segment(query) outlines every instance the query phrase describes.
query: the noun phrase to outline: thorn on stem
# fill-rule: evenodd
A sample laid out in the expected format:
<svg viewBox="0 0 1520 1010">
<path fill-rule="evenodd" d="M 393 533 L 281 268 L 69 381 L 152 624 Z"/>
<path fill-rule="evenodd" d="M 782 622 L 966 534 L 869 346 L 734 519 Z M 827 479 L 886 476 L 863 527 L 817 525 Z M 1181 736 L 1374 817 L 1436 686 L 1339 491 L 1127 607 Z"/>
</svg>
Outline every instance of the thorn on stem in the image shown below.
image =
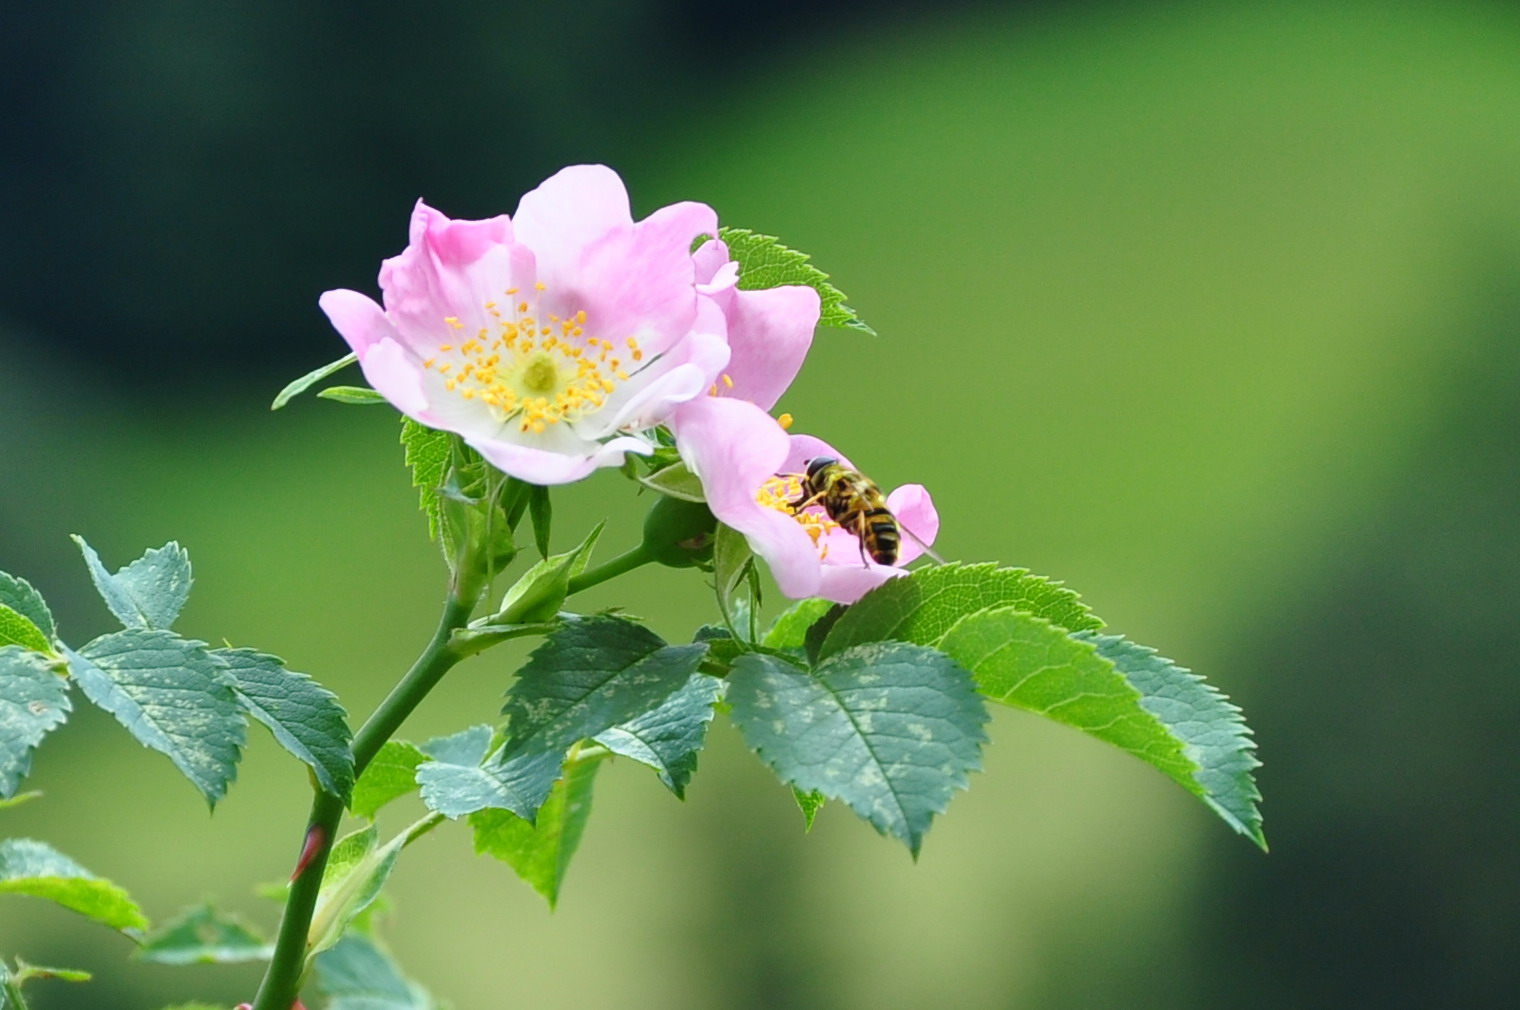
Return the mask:
<svg viewBox="0 0 1520 1010">
<path fill-rule="evenodd" d="M 290 879 L 293 881 L 297 879 L 317 855 L 326 841 L 326 829 L 320 825 L 312 825 L 306 834 L 302 850 Z"/>
</svg>

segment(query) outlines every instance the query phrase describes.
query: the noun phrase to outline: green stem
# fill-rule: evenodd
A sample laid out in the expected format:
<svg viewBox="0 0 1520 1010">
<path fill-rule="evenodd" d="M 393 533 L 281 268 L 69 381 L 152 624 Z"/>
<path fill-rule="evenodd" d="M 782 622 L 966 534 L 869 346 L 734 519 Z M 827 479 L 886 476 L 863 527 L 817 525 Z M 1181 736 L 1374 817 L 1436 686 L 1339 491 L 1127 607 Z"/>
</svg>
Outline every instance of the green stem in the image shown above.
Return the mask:
<svg viewBox="0 0 1520 1010">
<path fill-rule="evenodd" d="M 307 836 L 317 838 L 309 860 L 291 883 L 272 959 L 253 1005 L 255 1010 L 291 1010 L 303 971 L 312 916 L 336 830 L 345 808 L 341 799 L 320 791 L 314 797 Z M 450 646 L 451 635 L 466 624 L 475 604 L 474 599 L 461 599 L 457 595 L 450 598 L 434 636 L 408 672 L 355 735 L 353 747 L 356 777 L 448 670 L 464 657 Z"/>
<path fill-rule="evenodd" d="M 599 566 L 592 568 L 569 580 L 567 591 L 567 595 L 572 595 L 657 560 L 646 545 L 641 544 Z"/>
</svg>

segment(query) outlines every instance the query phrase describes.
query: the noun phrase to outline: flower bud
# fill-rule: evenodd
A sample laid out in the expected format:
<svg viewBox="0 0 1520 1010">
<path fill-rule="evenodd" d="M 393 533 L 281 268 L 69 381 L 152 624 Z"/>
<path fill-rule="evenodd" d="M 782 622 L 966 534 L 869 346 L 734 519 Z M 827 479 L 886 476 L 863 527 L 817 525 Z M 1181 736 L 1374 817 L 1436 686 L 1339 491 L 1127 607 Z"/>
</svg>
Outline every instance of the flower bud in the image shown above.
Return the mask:
<svg viewBox="0 0 1520 1010">
<path fill-rule="evenodd" d="M 650 509 L 644 524 L 644 547 L 655 560 L 670 567 L 689 567 L 711 561 L 717 520 L 704 503 L 687 501 L 661 495 Z"/>
</svg>

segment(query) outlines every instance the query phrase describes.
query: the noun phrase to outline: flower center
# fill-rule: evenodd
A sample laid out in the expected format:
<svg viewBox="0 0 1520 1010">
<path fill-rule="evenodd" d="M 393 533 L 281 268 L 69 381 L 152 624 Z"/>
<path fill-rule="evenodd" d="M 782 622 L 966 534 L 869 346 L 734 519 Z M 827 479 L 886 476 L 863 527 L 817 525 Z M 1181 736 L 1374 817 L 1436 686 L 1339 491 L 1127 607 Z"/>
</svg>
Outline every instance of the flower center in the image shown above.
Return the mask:
<svg viewBox="0 0 1520 1010">
<path fill-rule="evenodd" d="M 755 493 L 755 500 L 759 505 L 780 511 L 795 519 L 805 530 L 820 553 L 820 560 L 828 555 L 828 543 L 821 543 L 823 534 L 842 527 L 829 517 L 824 509 L 816 503 L 800 512 L 794 512 L 791 504 L 802 497 L 802 476 L 798 474 L 778 474 L 766 480 Z"/>
<path fill-rule="evenodd" d="M 460 344 L 440 343 L 437 354 L 422 364 L 442 376 L 445 389 L 467 400 L 479 400 L 502 422 L 517 420 L 519 431 L 541 433 L 550 425 L 575 421 L 601 407 L 620 382 L 630 378 L 612 340 L 585 334 L 586 313 L 582 310 L 567 318 L 539 313 L 538 300 L 545 287 L 540 281 L 531 300 L 519 298 L 517 288 L 504 292 L 509 300 L 506 312 L 495 300 L 484 303 L 484 315 L 492 321 Z M 645 357 L 635 337 L 626 337 L 627 356 L 636 363 Z M 458 318 L 450 316 L 443 322 L 457 331 L 467 328 Z"/>
</svg>

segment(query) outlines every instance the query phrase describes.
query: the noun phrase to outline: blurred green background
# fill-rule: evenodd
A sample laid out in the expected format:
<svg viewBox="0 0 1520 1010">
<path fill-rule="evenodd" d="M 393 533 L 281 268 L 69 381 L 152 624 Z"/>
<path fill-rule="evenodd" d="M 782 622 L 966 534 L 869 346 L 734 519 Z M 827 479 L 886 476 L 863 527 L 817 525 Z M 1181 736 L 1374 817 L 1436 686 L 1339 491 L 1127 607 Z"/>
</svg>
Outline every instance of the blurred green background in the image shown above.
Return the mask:
<svg viewBox="0 0 1520 1010">
<path fill-rule="evenodd" d="M 1116 750 L 1019 712 L 997 711 L 983 773 L 935 826 L 919 864 L 840 809 L 826 809 L 807 837 L 790 797 L 726 727 L 717 730 L 684 806 L 627 761 L 604 771 L 584 844 L 554 914 L 503 865 L 473 857 L 463 828 L 435 832 L 399 868 L 390 939 L 408 970 L 458 1007 L 1405 1007 L 1506 1005 L 1520 984 L 1518 669 L 1512 655 L 1520 566 L 1520 16 L 1480 3 L 957 4 L 923 16 L 906 4 L 729 8 L 676 0 L 556 5 L 267 2 L 241 5 L 65 0 L 0 12 L 0 213 L 0 565 L 42 588 L 72 643 L 110 628 L 66 534 L 82 532 L 116 565 L 172 537 L 190 547 L 198 578 L 182 631 L 277 652 L 367 714 L 432 628 L 444 578 L 402 471 L 393 415 L 306 399 L 274 416 L 265 407 L 280 384 L 344 350 L 315 307 L 330 286 L 372 290 L 379 260 L 398 251 L 417 195 L 457 217 L 497 214 L 563 163 L 604 160 L 624 173 L 639 213 L 688 197 L 814 254 L 882 336 L 826 331 L 783 406 L 887 485 L 917 479 L 936 494 L 947 556 L 1022 564 L 1075 585 L 1113 627 L 1200 671 L 1244 706 L 1262 748 L 1268 857 L 1159 775 Z M 86 710 L 40 749 L 31 781 L 47 798 L 0 814 L 0 834 L 41 837 L 130 889 L 156 919 L 206 896 L 271 926 L 276 909 L 250 891 L 289 872 L 306 809 L 304 772 L 256 730 L 235 788 L 213 817 L 169 764 Z M 39 985 L 34 1006 L 151 1008 L 182 999 L 248 999 L 257 970 L 136 966 L 126 941 L 40 902 L 0 898 L 0 953 L 96 970 L 91 986 Z M 414 740 L 492 718 L 520 651 L 464 665 L 406 726 Z M 647 570 L 587 602 L 629 602 L 673 638 L 711 613 L 694 574 Z M 624 481 L 605 474 L 556 495 L 562 541 L 607 515 L 611 550 L 631 544 L 640 519 Z"/>
</svg>

